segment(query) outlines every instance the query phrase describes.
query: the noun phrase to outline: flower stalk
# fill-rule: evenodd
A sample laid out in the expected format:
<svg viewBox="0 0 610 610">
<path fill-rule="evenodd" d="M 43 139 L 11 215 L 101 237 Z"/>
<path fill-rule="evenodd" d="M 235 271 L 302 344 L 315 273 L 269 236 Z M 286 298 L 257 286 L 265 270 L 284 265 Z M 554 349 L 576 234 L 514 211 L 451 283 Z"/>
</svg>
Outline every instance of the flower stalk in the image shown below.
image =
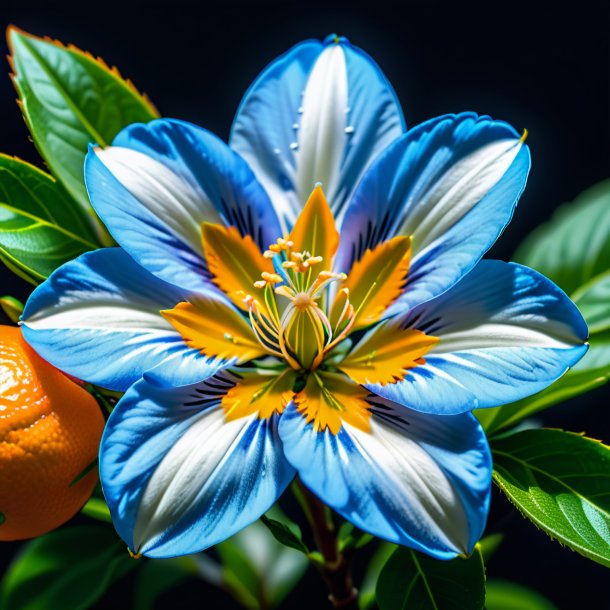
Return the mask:
<svg viewBox="0 0 610 610">
<path fill-rule="evenodd" d="M 338 531 L 334 524 L 328 507 L 324 504 L 308 489 L 299 481 L 293 488 L 310 524 L 316 545 L 322 556 L 323 563 L 315 564 L 322 577 L 328 586 L 329 592 L 328 598 L 334 608 L 340 608 L 344 610 L 358 610 L 358 592 L 353 584 L 351 570 L 351 552 L 342 552 L 339 548 Z"/>
</svg>

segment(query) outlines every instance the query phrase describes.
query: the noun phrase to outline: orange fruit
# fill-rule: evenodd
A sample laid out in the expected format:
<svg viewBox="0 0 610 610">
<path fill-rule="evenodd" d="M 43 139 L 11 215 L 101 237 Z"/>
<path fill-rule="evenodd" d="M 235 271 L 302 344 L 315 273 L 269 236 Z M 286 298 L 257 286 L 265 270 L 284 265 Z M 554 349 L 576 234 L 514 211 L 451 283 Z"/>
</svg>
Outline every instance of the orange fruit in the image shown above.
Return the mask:
<svg viewBox="0 0 610 610">
<path fill-rule="evenodd" d="M 0 324 L 0 522 L 0 541 L 30 538 L 43 534 L 61 525 L 78 512 L 90 496 L 98 480 L 97 468 L 73 484 L 75 479 L 95 460 L 104 424 L 104 419 L 96 400 L 86 391 L 40 357 L 25 341 L 19 328 Z"/>
</svg>

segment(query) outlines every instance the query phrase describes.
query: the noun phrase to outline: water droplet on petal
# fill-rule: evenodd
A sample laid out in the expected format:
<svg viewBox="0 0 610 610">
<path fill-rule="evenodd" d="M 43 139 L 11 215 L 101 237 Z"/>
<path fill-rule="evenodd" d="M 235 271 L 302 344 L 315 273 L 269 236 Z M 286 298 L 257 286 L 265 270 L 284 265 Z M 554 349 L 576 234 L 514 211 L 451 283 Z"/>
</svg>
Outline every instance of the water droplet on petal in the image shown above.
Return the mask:
<svg viewBox="0 0 610 610">
<path fill-rule="evenodd" d="M 303 107 L 304 106 L 300 106 L 297 111 L 300 114 L 302 114 L 304 110 Z"/>
<path fill-rule="evenodd" d="M 273 151 L 274 154 L 279 155 L 281 151 L 280 150 L 279 148 L 274 148 Z"/>
<path fill-rule="evenodd" d="M 350 111 L 351 113 L 351 107 L 346 107 L 345 112 L 347 115 Z"/>
<path fill-rule="evenodd" d="M 354 132 L 354 127 L 352 126 L 347 126 L 346 128 L 345 126 L 344 132 L 347 134 L 353 134 Z"/>
<path fill-rule="evenodd" d="M 293 123 L 292 126 L 293 129 L 296 130 L 299 128 L 299 124 L 297 123 Z"/>
<path fill-rule="evenodd" d="M 293 150 L 293 151 L 298 149 L 298 144 L 297 142 L 294 142 L 290 143 L 290 149 Z"/>
</svg>

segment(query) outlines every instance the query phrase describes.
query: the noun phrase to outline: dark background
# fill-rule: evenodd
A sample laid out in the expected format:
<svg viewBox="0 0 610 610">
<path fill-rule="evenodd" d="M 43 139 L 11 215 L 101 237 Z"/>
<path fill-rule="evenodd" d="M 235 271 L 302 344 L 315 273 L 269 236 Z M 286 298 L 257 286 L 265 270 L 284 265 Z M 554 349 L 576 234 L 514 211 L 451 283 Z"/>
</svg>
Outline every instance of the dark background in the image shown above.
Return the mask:
<svg viewBox="0 0 610 610">
<path fill-rule="evenodd" d="M 394 85 L 410 127 L 438 114 L 471 110 L 509 121 L 517 130 L 528 129 L 534 167 L 513 222 L 494 249 L 491 256 L 508 260 L 521 239 L 552 214 L 555 208 L 598 181 L 610 177 L 610 137 L 609 62 L 610 3 L 585 1 L 569 4 L 570 11 L 550 3 L 490 3 L 480 7 L 463 3 L 370 1 L 368 5 L 312 2 L 188 3 L 172 0 L 164 3 L 144 2 L 46 3 L 45 8 L 25 0 L 0 7 L 0 25 L 12 23 L 37 35 L 48 35 L 100 55 L 149 95 L 163 115 L 186 119 L 202 125 L 226 139 L 240 97 L 263 66 L 298 41 L 336 31 L 371 53 Z M 576 608 L 610 609 L 610 581 L 606 569 L 554 543 L 517 514 L 503 497 L 495 494 L 490 522 L 508 532 L 502 547 L 488 565 L 488 577 L 509 578 L 545 593 L 561 610 Z M 586 433 L 610 443 L 609 391 L 604 388 L 544 413 L 544 423 Z M 40 164 L 14 101 L 15 94 L 7 74 L 0 77 L 0 150 Z M 159 607 L 203 608 L 232 607 L 230 599 L 193 583 L 168 596 Z M 325 591 L 316 574 L 310 573 L 287 602 L 286 608 L 323 607 Z M 0 270 L 0 292 L 25 298 L 30 289 L 4 269 Z M 130 581 L 117 583 L 109 598 L 116 607 L 127 609 Z M 0 568 L 4 568 L 18 544 L 0 543 Z"/>
</svg>

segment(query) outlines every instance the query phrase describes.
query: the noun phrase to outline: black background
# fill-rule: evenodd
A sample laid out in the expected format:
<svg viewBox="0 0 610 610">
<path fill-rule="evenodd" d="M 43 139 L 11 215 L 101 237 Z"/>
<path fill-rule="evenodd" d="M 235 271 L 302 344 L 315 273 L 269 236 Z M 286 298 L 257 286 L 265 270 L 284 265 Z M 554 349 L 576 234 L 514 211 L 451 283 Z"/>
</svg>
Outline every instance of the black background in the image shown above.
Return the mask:
<svg viewBox="0 0 610 610">
<path fill-rule="evenodd" d="M 528 128 L 533 161 L 532 174 L 513 221 L 490 255 L 508 260 L 519 241 L 541 222 L 549 218 L 555 208 L 598 181 L 610 177 L 609 60 L 610 5 L 606 2 L 579 1 L 566 9 L 552 3 L 489 3 L 481 7 L 463 3 L 370 1 L 367 5 L 316 2 L 186 3 L 174 0 L 163 3 L 122 1 L 72 4 L 47 2 L 44 7 L 25 1 L 0 6 L 0 24 L 15 24 L 32 33 L 51 36 L 101 56 L 149 95 L 163 115 L 186 119 L 202 125 L 226 139 L 240 97 L 263 66 L 299 40 L 337 32 L 368 51 L 375 58 L 397 90 L 409 127 L 438 114 L 470 110 L 508 121 L 518 129 Z M 576 608 L 610 609 L 610 582 L 607 570 L 554 543 L 517 514 L 501 496 L 495 494 L 490 519 L 492 532 L 500 525 L 508 534 L 499 552 L 488 564 L 488 576 L 509 578 L 535 588 L 547 595 L 561 610 Z M 546 412 L 544 423 L 586 433 L 610 443 L 609 391 L 604 388 Z M 15 94 L 7 74 L 0 78 L 0 150 L 41 164 L 14 101 Z M 233 607 L 229 598 L 195 583 L 184 586 L 165 598 L 159 607 L 204 608 Z M 286 608 L 323 607 L 325 592 L 316 575 L 311 572 L 289 599 Z M 25 298 L 30 288 L 0 268 L 0 292 Z M 109 597 L 115 607 L 128 608 L 130 581 L 117 583 Z M 0 543 L 0 565 L 4 567 L 19 545 Z M 109 600 L 98 605 L 100 609 L 111 606 Z"/>
</svg>

